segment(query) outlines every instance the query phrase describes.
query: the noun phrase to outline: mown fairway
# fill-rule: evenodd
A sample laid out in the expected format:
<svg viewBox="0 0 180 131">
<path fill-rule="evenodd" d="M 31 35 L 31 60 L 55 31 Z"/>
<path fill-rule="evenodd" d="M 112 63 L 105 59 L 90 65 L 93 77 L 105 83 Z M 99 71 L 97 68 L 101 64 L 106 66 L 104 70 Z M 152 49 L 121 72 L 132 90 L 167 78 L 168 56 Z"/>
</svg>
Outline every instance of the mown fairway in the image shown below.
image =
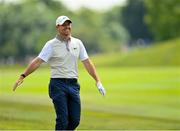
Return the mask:
<svg viewBox="0 0 180 131">
<path fill-rule="evenodd" d="M 97 68 L 107 92 L 107 96 L 103 98 L 99 93 L 95 86 L 94 82 L 84 69 L 80 69 L 81 96 L 82 104 L 82 112 L 81 123 L 78 129 L 180 129 L 180 69 L 177 67 L 147 67 L 139 68 L 141 67 L 123 68 L 118 67 L 114 68 L 103 67 Z M 25 79 L 24 83 L 14 92 L 12 92 L 12 86 L 24 68 L 16 67 L 11 68 L 5 67 L 1 67 L 0 78 L 0 129 L 54 129 L 54 125 L 55 115 L 51 101 L 48 96 L 49 69 L 45 67 L 41 68 Z"/>
</svg>

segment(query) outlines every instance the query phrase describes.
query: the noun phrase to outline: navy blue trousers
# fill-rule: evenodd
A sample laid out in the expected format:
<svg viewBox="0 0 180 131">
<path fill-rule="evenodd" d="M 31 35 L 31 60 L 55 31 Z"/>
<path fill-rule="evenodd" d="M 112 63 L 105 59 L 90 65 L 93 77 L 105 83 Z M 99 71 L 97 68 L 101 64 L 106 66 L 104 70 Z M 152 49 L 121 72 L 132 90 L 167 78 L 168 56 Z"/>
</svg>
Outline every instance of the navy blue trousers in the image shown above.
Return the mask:
<svg viewBox="0 0 180 131">
<path fill-rule="evenodd" d="M 80 101 L 80 93 L 79 95 L 80 86 L 76 80 L 68 79 L 55 78 L 51 78 L 49 86 L 49 95 L 53 102 L 56 114 L 56 122 L 55 129 L 58 130 L 74 130 L 79 125 L 80 121 L 81 106 Z"/>
</svg>

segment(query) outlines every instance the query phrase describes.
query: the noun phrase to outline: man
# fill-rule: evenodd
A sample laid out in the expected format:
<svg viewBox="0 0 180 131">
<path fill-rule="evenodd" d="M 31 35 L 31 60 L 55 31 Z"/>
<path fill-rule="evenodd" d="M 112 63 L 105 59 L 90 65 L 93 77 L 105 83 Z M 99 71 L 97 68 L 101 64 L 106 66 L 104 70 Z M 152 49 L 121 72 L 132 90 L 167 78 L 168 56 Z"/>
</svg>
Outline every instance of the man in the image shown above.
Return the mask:
<svg viewBox="0 0 180 131">
<path fill-rule="evenodd" d="M 34 71 L 44 62 L 48 62 L 51 67 L 51 77 L 49 85 L 49 95 L 53 102 L 56 113 L 56 130 L 73 130 L 79 125 L 80 119 L 80 114 L 81 110 L 80 101 L 79 91 L 80 87 L 77 81 L 78 77 L 78 58 L 81 60 L 89 74 L 93 77 L 96 82 L 96 85 L 100 93 L 104 96 L 105 94 L 105 90 L 102 85 L 100 79 L 97 74 L 94 66 L 88 56 L 85 48 L 82 42 L 78 39 L 71 36 L 71 27 L 72 21 L 66 16 L 59 16 L 56 20 L 56 28 L 58 33 L 54 39 L 48 41 L 45 45 L 40 53 L 28 66 L 24 73 L 20 75 L 19 79 L 16 82 L 13 89 L 14 91 L 23 81 L 25 77 L 26 77 Z"/>
</svg>

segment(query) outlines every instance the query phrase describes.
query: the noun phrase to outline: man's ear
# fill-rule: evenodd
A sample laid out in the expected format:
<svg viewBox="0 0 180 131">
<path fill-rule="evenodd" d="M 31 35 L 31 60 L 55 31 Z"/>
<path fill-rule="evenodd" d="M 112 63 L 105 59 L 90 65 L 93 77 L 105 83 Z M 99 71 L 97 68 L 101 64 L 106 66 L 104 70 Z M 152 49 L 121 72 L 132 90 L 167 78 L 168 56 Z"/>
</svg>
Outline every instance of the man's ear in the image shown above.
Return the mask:
<svg viewBox="0 0 180 131">
<path fill-rule="evenodd" d="M 58 29 L 59 25 L 56 25 L 56 29 Z"/>
</svg>

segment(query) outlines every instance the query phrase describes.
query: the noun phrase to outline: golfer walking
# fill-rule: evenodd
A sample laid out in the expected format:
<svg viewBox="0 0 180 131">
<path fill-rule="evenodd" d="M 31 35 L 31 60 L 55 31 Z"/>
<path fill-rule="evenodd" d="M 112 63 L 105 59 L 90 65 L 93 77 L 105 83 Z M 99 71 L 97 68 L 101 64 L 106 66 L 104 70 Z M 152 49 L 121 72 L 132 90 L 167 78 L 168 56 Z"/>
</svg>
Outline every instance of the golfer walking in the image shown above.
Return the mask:
<svg viewBox="0 0 180 131">
<path fill-rule="evenodd" d="M 56 121 L 55 130 L 74 130 L 79 125 L 80 119 L 81 107 L 79 91 L 81 86 L 78 83 L 78 58 L 81 60 L 89 74 L 93 77 L 96 82 L 96 85 L 100 93 L 104 96 L 105 94 L 105 90 L 101 83 L 100 79 L 97 74 L 95 68 L 93 64 L 89 58 L 85 48 L 82 42 L 78 39 L 71 36 L 71 27 L 72 21 L 66 16 L 59 16 L 56 20 L 56 24 L 57 34 L 54 38 L 48 41 L 47 42 L 37 57 L 30 63 L 26 69 L 23 74 L 21 74 L 19 78 L 16 82 L 14 86 L 13 91 L 22 83 L 25 77 L 26 77 L 34 71 L 44 62 L 48 62 L 51 67 L 51 77 L 49 85 L 49 95 L 53 102 L 56 113 Z"/>
</svg>

